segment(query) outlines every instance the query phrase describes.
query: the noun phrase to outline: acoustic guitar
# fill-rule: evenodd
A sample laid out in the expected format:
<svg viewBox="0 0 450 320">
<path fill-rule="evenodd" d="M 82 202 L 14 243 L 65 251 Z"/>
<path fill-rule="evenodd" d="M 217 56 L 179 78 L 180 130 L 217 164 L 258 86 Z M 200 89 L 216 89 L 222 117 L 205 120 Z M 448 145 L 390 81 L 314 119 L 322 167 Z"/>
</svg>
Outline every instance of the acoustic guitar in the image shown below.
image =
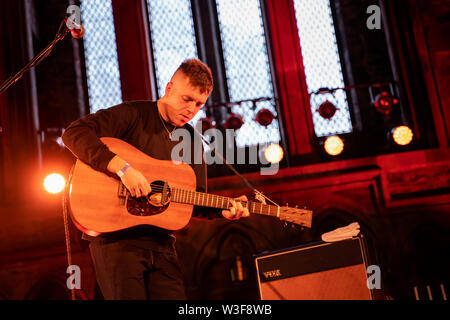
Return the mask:
<svg viewBox="0 0 450 320">
<path fill-rule="evenodd" d="M 140 225 L 150 225 L 169 230 L 178 230 L 187 225 L 190 220 L 194 205 L 215 208 L 228 209 L 232 206 L 230 202 L 231 198 L 208 193 L 196 192 L 196 177 L 193 168 L 185 163 L 154 159 L 124 141 L 114 138 L 105 137 L 101 139 L 108 147 L 112 151 L 142 173 L 150 183 L 152 191 L 148 196 L 137 198 L 132 196 L 118 177 L 98 171 L 80 160 L 76 161 L 69 179 L 68 196 L 70 213 L 72 220 L 78 229 L 91 236 L 118 231 Z M 248 208 L 250 214 L 258 214 L 271 216 L 306 227 L 311 228 L 312 211 L 284 206 L 277 206 L 251 201 L 241 201 L 242 205 Z"/>
</svg>

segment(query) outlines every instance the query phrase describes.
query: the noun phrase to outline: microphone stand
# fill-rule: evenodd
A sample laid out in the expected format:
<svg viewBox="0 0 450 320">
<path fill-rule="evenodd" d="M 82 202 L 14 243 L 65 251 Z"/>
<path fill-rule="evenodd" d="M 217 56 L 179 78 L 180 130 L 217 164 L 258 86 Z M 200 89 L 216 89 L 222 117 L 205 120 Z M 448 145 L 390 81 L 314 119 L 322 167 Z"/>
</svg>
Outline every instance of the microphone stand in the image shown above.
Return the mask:
<svg viewBox="0 0 450 320">
<path fill-rule="evenodd" d="M 14 75 L 8 78 L 0 87 L 0 94 L 7 90 L 11 85 L 19 80 L 23 75 L 27 71 L 36 66 L 46 58 L 50 53 L 53 49 L 56 43 L 61 40 L 69 33 L 69 29 L 65 28 L 62 30 L 66 20 L 65 18 L 61 23 L 54 39 L 48 46 L 35 57 L 24 67 L 18 72 Z"/>
</svg>

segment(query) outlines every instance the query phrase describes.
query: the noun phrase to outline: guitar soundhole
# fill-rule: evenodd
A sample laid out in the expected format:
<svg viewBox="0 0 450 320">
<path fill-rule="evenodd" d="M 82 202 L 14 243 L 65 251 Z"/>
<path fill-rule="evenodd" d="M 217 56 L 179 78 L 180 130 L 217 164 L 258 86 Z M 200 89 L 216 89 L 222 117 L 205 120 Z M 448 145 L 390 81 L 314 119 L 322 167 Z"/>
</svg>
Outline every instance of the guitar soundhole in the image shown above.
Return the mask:
<svg viewBox="0 0 450 320">
<path fill-rule="evenodd" d="M 145 197 L 138 197 L 140 198 L 133 197 L 128 192 L 126 200 L 126 207 L 128 212 L 133 215 L 142 216 L 149 216 L 158 214 L 166 210 L 166 209 L 170 203 L 171 191 L 169 186 L 167 182 L 161 181 L 155 181 L 150 184 L 152 190 L 150 194 Z"/>
</svg>

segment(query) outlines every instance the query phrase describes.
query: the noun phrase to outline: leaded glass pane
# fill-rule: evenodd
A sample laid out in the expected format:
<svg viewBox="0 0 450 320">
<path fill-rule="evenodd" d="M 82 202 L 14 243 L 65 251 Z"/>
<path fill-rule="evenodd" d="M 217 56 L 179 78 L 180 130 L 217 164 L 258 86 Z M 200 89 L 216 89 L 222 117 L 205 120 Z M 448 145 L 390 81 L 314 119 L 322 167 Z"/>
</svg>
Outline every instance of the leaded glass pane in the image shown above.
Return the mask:
<svg viewBox="0 0 450 320">
<path fill-rule="evenodd" d="M 352 127 L 346 93 L 344 90 L 337 90 L 332 93 L 321 94 L 311 94 L 316 91 L 321 88 L 344 88 L 344 84 L 339 55 L 336 40 L 334 25 L 329 0 L 294 0 L 294 4 L 297 23 L 308 91 L 311 96 L 310 100 L 315 132 L 318 137 L 341 133 L 352 132 Z M 330 120 L 322 118 L 317 111 L 320 105 L 327 100 L 331 101 L 338 109 L 336 113 Z"/>
<path fill-rule="evenodd" d="M 197 58 L 197 52 L 196 41 L 191 8 L 191 4 L 189 0 L 147 0 L 153 51 L 153 53 L 159 98 L 164 95 L 165 86 L 179 65 L 185 60 L 189 58 Z"/>
<path fill-rule="evenodd" d="M 92 113 L 104 108 L 118 104 L 122 102 L 122 96 L 116 44 L 116 40 L 112 9 L 111 0 L 81 0 L 81 18 L 85 31 L 83 38 L 85 54 L 87 81 L 90 108 Z"/>
<path fill-rule="evenodd" d="M 266 128 L 254 121 L 256 113 L 263 108 L 269 109 L 275 116 L 277 115 L 269 63 L 259 0 L 217 0 L 217 7 L 219 24 L 223 50 L 227 82 L 231 102 L 261 98 L 270 98 L 271 100 L 258 102 L 255 109 L 252 102 L 246 102 L 232 108 L 232 112 L 239 114 L 243 117 L 244 125 L 237 131 L 236 142 L 238 147 L 280 141 L 279 123 L 276 119 Z"/>
</svg>

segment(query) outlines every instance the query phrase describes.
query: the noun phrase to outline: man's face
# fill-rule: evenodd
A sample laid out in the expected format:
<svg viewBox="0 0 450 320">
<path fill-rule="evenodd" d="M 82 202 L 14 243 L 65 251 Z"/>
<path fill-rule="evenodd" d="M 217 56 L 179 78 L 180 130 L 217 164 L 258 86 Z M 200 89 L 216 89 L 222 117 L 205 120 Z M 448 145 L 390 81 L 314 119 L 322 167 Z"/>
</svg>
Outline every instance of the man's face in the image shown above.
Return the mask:
<svg viewBox="0 0 450 320">
<path fill-rule="evenodd" d="M 201 93 L 199 87 L 195 87 L 191 85 L 188 77 L 181 72 L 178 72 L 173 76 L 172 81 L 167 84 L 165 95 L 167 108 L 166 112 L 169 122 L 179 127 L 184 125 L 192 119 L 206 102 L 209 96 L 210 92 L 205 92 Z"/>
</svg>

